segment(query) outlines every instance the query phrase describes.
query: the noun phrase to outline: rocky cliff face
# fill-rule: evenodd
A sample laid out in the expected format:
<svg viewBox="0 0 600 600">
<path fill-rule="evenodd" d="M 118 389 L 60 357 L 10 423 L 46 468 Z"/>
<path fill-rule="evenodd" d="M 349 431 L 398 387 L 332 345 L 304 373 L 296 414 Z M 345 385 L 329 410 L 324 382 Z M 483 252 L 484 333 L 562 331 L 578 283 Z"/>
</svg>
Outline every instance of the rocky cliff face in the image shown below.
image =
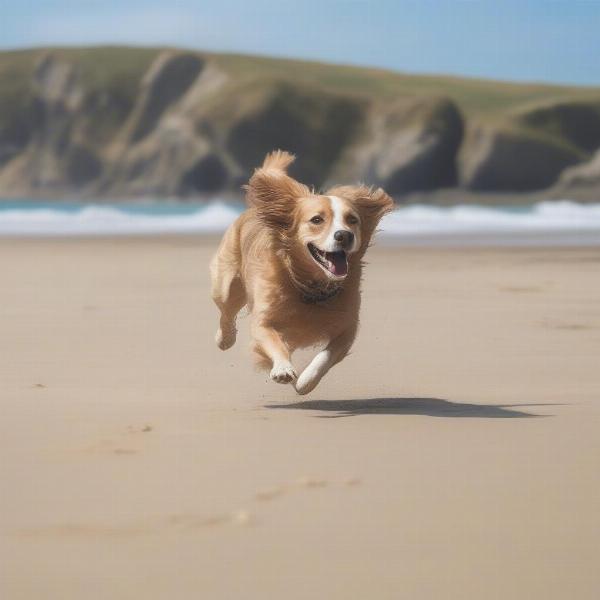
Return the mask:
<svg viewBox="0 0 600 600">
<path fill-rule="evenodd" d="M 546 100 L 542 89 L 505 89 L 488 83 L 484 93 L 467 80 L 459 86 L 456 80 L 431 81 L 375 71 L 259 59 L 226 57 L 171 50 L 89 49 L 81 52 L 53 50 L 0 54 L 0 195 L 5 197 L 60 196 L 127 198 L 146 196 L 187 198 L 235 194 L 266 152 L 279 147 L 298 154 L 294 175 L 315 186 L 359 180 L 384 187 L 397 198 L 413 192 L 455 187 L 483 191 L 525 191 L 543 189 L 550 186 L 600 188 L 594 152 L 600 147 L 600 91 L 586 90 L 586 99 L 565 99 L 569 89 L 553 89 Z"/>
<path fill-rule="evenodd" d="M 585 160 L 586 154 L 576 148 L 561 143 L 551 137 L 540 136 L 527 130 L 516 130 L 506 126 L 475 126 L 467 137 L 460 156 L 461 184 L 468 189 L 483 191 L 529 191 L 547 188 L 554 184 L 560 175 L 566 168 Z"/>
<path fill-rule="evenodd" d="M 567 190 L 574 188 L 586 188 L 594 190 L 600 190 L 600 150 L 598 150 L 590 160 L 586 162 L 564 170 L 561 175 L 559 181 L 559 188 Z"/>
</svg>

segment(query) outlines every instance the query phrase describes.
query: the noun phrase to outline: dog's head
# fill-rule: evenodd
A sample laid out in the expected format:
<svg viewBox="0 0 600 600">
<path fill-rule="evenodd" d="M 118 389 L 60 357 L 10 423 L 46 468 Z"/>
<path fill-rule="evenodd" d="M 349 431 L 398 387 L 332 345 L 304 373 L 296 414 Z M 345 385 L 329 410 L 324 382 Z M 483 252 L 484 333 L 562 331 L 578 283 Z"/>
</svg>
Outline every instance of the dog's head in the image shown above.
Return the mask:
<svg viewBox="0 0 600 600">
<path fill-rule="evenodd" d="M 288 153 L 277 151 L 267 156 L 262 167 L 256 170 L 246 189 L 248 204 L 256 209 L 259 219 L 273 230 L 296 271 L 308 279 L 342 281 L 348 274 L 352 263 L 363 256 L 381 217 L 392 209 L 393 201 L 382 189 L 372 190 L 364 186 L 341 186 L 333 188 L 323 195 L 315 193 L 289 176 L 285 170 L 295 158 Z"/>
</svg>

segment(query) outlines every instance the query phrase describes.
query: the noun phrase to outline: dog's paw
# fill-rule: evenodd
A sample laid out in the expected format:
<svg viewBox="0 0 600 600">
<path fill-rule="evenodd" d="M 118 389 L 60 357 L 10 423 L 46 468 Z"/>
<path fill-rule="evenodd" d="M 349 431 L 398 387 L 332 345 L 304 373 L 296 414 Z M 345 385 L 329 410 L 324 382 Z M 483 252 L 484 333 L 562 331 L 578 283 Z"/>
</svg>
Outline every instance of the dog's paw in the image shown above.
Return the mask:
<svg viewBox="0 0 600 600">
<path fill-rule="evenodd" d="M 236 340 L 237 331 L 235 329 L 224 331 L 222 329 L 218 329 L 215 338 L 218 347 L 222 350 L 226 350 L 233 346 Z"/>
<path fill-rule="evenodd" d="M 270 373 L 270 378 L 274 381 L 278 383 L 285 384 L 289 383 L 293 381 L 298 377 L 291 363 L 287 362 L 282 362 L 274 364 L 274 365 Z"/>
<path fill-rule="evenodd" d="M 300 395 L 304 395 L 310 393 L 318 384 L 321 379 L 317 377 L 309 370 L 305 370 L 298 378 L 295 384 L 295 388 L 296 392 Z"/>
</svg>

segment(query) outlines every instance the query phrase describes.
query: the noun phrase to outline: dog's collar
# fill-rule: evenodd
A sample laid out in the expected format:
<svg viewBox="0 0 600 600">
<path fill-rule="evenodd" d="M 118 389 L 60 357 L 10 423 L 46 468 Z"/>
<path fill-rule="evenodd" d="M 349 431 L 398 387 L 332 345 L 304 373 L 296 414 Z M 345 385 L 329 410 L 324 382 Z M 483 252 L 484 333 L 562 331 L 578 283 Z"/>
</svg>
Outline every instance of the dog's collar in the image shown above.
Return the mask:
<svg viewBox="0 0 600 600">
<path fill-rule="evenodd" d="M 287 254 L 285 254 L 282 259 L 286 265 L 291 282 L 299 293 L 301 301 L 306 304 L 316 304 L 323 303 L 337 296 L 343 290 L 343 284 L 339 281 L 330 281 L 326 282 L 312 281 L 306 283 L 299 278 L 295 272 Z"/>
<path fill-rule="evenodd" d="M 310 304 L 318 304 L 336 297 L 342 290 L 341 284 L 333 283 L 325 286 L 314 284 L 308 286 L 304 286 L 300 291 L 300 296 L 303 303 Z"/>
</svg>

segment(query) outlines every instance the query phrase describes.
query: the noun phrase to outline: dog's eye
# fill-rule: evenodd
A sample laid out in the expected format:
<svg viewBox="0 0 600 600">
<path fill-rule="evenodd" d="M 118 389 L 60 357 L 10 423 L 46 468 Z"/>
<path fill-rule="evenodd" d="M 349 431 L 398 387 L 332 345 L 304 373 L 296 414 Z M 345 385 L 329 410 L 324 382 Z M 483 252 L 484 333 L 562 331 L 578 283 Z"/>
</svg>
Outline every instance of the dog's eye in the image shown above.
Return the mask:
<svg viewBox="0 0 600 600">
<path fill-rule="evenodd" d="M 320 224 L 323 222 L 323 218 L 321 216 L 317 215 L 316 215 L 310 219 L 310 222 L 314 224 Z"/>
<path fill-rule="evenodd" d="M 353 215 L 349 215 L 347 218 L 347 223 L 351 225 L 354 225 L 358 223 L 358 218 Z"/>
</svg>

